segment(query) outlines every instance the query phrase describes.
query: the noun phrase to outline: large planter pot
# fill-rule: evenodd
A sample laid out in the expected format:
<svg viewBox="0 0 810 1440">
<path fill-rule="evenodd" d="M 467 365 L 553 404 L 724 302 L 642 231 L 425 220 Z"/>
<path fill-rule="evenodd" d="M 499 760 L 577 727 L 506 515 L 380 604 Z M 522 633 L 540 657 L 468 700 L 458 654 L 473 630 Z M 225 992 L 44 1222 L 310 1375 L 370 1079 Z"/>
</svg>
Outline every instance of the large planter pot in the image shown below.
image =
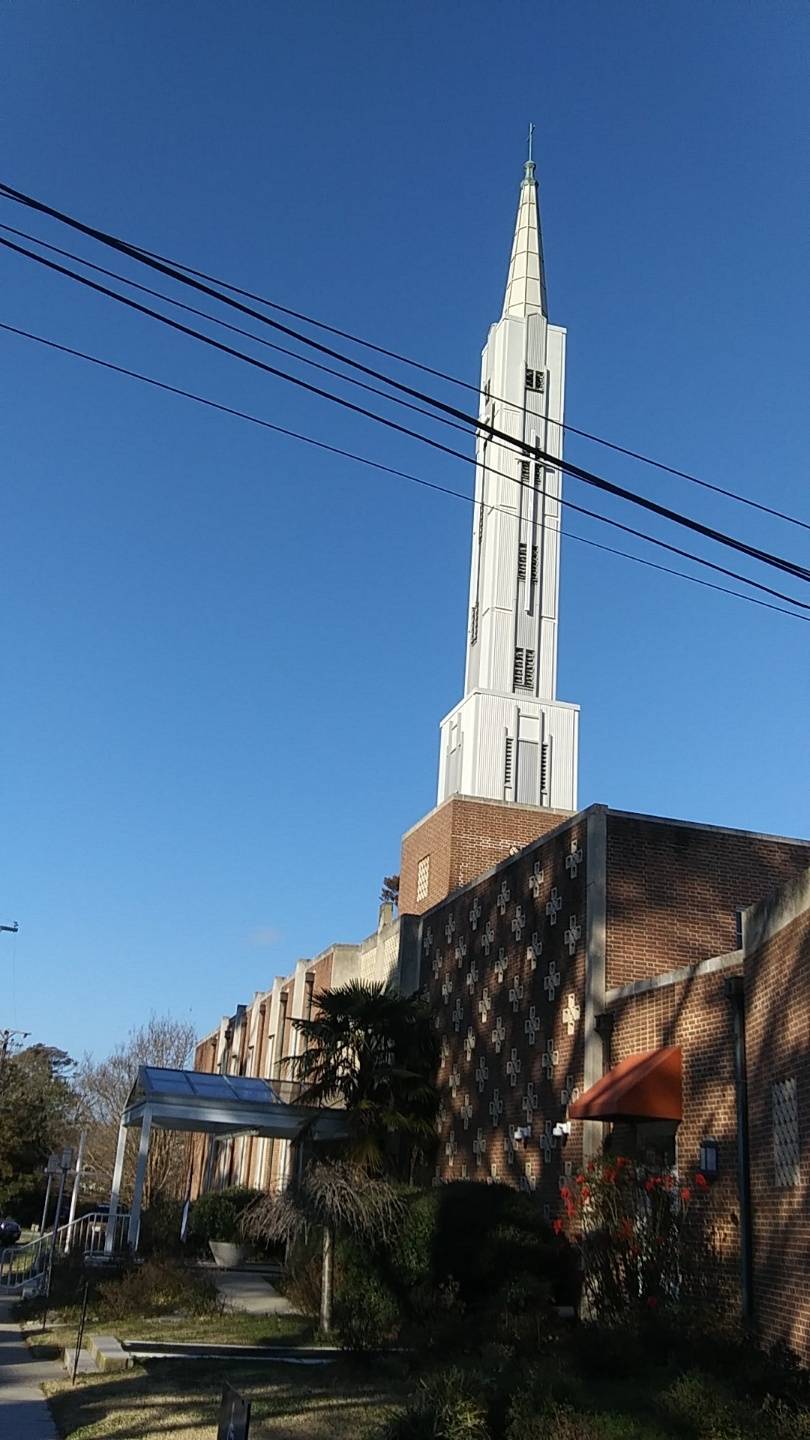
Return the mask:
<svg viewBox="0 0 810 1440">
<path fill-rule="evenodd" d="M 242 1244 L 222 1241 L 209 1240 L 209 1247 L 216 1265 L 221 1268 L 237 1268 L 244 1262 L 245 1254 L 245 1248 Z"/>
</svg>

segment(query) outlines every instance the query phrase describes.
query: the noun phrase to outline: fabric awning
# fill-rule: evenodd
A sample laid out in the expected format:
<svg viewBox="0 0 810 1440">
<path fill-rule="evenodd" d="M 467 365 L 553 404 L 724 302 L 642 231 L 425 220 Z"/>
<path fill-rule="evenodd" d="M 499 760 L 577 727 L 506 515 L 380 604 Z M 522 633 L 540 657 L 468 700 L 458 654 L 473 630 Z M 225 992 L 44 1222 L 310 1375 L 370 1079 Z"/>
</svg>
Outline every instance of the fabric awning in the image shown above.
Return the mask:
<svg viewBox="0 0 810 1440">
<path fill-rule="evenodd" d="M 682 1117 L 682 1052 L 680 1047 L 667 1047 L 627 1057 L 606 1073 L 576 1101 L 570 1104 L 568 1114 L 571 1119 L 609 1120 L 661 1120 L 680 1121 Z"/>
</svg>

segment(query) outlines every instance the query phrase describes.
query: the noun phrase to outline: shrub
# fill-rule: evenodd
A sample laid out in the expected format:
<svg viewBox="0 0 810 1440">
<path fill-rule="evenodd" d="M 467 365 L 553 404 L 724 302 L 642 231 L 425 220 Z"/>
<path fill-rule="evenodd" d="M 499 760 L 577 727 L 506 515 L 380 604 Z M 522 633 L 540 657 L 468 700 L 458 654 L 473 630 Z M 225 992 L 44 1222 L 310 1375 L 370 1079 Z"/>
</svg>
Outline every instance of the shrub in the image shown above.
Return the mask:
<svg viewBox="0 0 810 1440">
<path fill-rule="evenodd" d="M 575 1255 L 568 1244 L 554 1235 L 550 1226 L 543 1218 L 537 1197 L 501 1184 L 486 1185 L 474 1182 L 455 1182 L 438 1190 L 438 1212 L 433 1244 L 434 1277 L 438 1282 L 451 1275 L 459 1282 L 461 1299 L 469 1304 L 491 1299 L 511 1278 L 529 1275 L 548 1284 L 550 1293 L 556 1293 L 575 1264 Z"/>
<path fill-rule="evenodd" d="M 420 1383 L 415 1397 L 405 1410 L 388 1422 L 381 1434 L 380 1440 L 490 1440 L 490 1431 L 487 1422 L 486 1406 L 463 1371 L 454 1367 L 439 1372 Z"/>
<path fill-rule="evenodd" d="M 197 1269 L 185 1268 L 168 1260 L 150 1259 L 125 1270 L 120 1276 L 100 1283 L 97 1291 L 98 1309 L 105 1319 L 116 1320 L 131 1315 L 149 1316 L 180 1311 L 195 1314 L 215 1313 L 221 1306 L 213 1282 Z"/>
<path fill-rule="evenodd" d="M 360 1248 L 345 1242 L 339 1247 L 334 1318 L 345 1347 L 355 1352 L 371 1352 L 384 1348 L 398 1337 L 401 1318 L 400 1306 L 395 1295 L 376 1272 L 368 1267 L 367 1258 Z"/>
<path fill-rule="evenodd" d="M 703 1440 L 742 1440 L 746 1433 L 751 1433 L 744 1426 L 747 1417 L 741 1413 L 736 1404 L 717 1383 L 698 1372 L 690 1372 L 679 1377 L 663 1395 L 663 1404 L 668 1416 L 692 1435 Z"/>
<path fill-rule="evenodd" d="M 196 1200 L 190 1210 L 188 1228 L 189 1244 L 198 1251 L 203 1251 L 210 1240 L 237 1243 L 241 1242 L 240 1220 L 244 1211 L 259 1195 L 259 1191 L 245 1187 L 233 1187 L 218 1191 L 209 1191 Z"/>
<path fill-rule="evenodd" d="M 139 1240 L 139 1251 L 145 1257 L 156 1255 L 178 1255 L 182 1253 L 183 1245 L 180 1236 L 180 1230 L 184 1205 L 182 1201 L 162 1197 L 157 1199 L 142 1213 Z"/>
</svg>

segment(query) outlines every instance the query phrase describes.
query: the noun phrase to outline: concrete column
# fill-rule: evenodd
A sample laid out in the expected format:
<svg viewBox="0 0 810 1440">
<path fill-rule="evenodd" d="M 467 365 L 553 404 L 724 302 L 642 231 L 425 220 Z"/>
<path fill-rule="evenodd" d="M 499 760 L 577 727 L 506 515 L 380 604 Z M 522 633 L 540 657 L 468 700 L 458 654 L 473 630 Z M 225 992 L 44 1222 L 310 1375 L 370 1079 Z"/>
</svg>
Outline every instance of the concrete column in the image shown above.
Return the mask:
<svg viewBox="0 0 810 1440">
<path fill-rule="evenodd" d="M 147 1165 L 152 1116 L 151 1107 L 145 1106 L 141 1130 L 138 1157 L 128 1231 L 128 1244 L 131 1251 L 137 1251 L 139 1235 L 141 1205 Z"/>
<path fill-rule="evenodd" d="M 123 1171 L 127 1134 L 127 1129 L 122 1120 L 120 1124 L 116 1152 L 114 1171 L 104 1249 L 106 1254 L 112 1254 L 114 1250 L 115 1233 Z"/>
</svg>

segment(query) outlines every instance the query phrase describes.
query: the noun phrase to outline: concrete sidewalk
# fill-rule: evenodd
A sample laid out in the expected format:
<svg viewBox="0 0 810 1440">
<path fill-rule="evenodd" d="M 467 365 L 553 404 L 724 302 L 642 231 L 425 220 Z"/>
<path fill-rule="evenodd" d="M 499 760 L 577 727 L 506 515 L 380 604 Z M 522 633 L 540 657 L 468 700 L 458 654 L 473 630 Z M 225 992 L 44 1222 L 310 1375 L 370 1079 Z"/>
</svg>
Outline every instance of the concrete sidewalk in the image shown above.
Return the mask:
<svg viewBox="0 0 810 1440">
<path fill-rule="evenodd" d="M 16 1300 L 0 1301 L 0 1436 L 15 1440 L 59 1440 L 40 1385 L 46 1380 L 60 1378 L 58 1363 L 51 1361 L 36 1361 L 31 1356 L 16 1319 Z"/>
<path fill-rule="evenodd" d="M 217 1270 L 211 1275 L 227 1310 L 261 1316 L 293 1314 L 293 1308 L 285 1297 L 277 1292 L 264 1275 L 256 1271 L 234 1270 Z"/>
</svg>

